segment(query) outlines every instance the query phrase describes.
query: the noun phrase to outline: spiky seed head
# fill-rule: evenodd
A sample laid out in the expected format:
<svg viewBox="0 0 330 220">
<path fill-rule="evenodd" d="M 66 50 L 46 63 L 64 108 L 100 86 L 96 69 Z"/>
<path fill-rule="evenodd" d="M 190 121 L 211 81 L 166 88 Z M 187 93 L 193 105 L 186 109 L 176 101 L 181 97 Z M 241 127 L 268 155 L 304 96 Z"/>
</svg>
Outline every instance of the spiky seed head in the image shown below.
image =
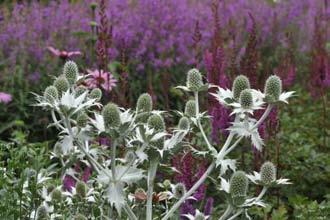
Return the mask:
<svg viewBox="0 0 330 220">
<path fill-rule="evenodd" d="M 64 93 L 69 89 L 69 83 L 67 79 L 63 76 L 58 77 L 54 82 L 54 85 L 57 89 L 59 93 L 60 96 Z"/>
<path fill-rule="evenodd" d="M 140 112 L 150 112 L 152 109 L 153 104 L 152 101 L 152 97 L 147 93 L 145 93 L 140 95 L 137 101 L 137 111 Z"/>
<path fill-rule="evenodd" d="M 87 88 L 84 86 L 79 86 L 76 88 L 75 95 L 76 98 L 83 94 L 83 93 L 87 91 Z"/>
<path fill-rule="evenodd" d="M 100 101 L 102 97 L 102 93 L 101 89 L 97 88 L 95 88 L 90 92 L 89 97 L 89 98 L 94 99 L 96 99 L 96 101 Z"/>
<path fill-rule="evenodd" d="M 179 199 L 183 197 L 186 192 L 186 188 L 184 184 L 183 183 L 179 183 L 175 185 L 173 189 L 173 194 L 176 199 Z"/>
<path fill-rule="evenodd" d="M 87 216 L 86 218 L 85 216 L 81 214 L 77 214 L 74 218 L 74 220 L 87 220 Z"/>
<path fill-rule="evenodd" d="M 55 201 L 60 202 L 62 199 L 62 193 L 60 189 L 56 188 L 51 192 L 51 197 L 53 201 Z"/>
<path fill-rule="evenodd" d="M 160 131 L 164 131 L 165 129 L 165 125 L 163 117 L 160 115 L 154 114 L 149 117 L 147 122 L 149 127 L 153 129 L 158 132 Z"/>
<path fill-rule="evenodd" d="M 266 162 L 261 166 L 260 173 L 261 181 L 264 185 L 268 185 L 275 181 L 276 179 L 276 168 L 272 162 Z"/>
<path fill-rule="evenodd" d="M 75 84 L 75 83 L 77 80 L 79 72 L 78 68 L 76 63 L 72 61 L 67 61 L 64 66 L 63 72 L 65 76 L 70 84 L 71 85 Z"/>
<path fill-rule="evenodd" d="M 199 91 L 199 90 L 203 85 L 202 76 L 198 69 L 194 69 L 196 68 L 189 70 L 187 74 L 187 83 L 186 83 L 188 88 L 192 91 Z"/>
<path fill-rule="evenodd" d="M 197 213 L 196 214 L 194 220 L 206 220 L 206 218 L 204 214 L 200 212 L 199 212 Z"/>
<path fill-rule="evenodd" d="M 191 100 L 187 101 L 187 102 L 185 106 L 185 115 L 189 117 L 196 117 L 196 102 L 194 100 Z"/>
<path fill-rule="evenodd" d="M 232 176 L 230 180 L 230 187 L 229 189 L 234 205 L 240 205 L 244 203 L 246 196 L 248 188 L 248 179 L 243 171 L 236 171 Z"/>
<path fill-rule="evenodd" d="M 120 113 L 119 109 L 117 105 L 113 103 L 108 103 L 103 109 L 102 115 L 103 115 L 105 127 L 108 128 L 112 128 L 119 127 L 121 123 L 120 117 Z"/>
<path fill-rule="evenodd" d="M 77 120 L 76 120 L 78 127 L 82 128 L 86 126 L 88 121 L 88 115 L 85 113 L 84 112 L 80 113 L 77 117 Z"/>
<path fill-rule="evenodd" d="M 249 80 L 246 76 L 242 75 L 240 75 L 236 77 L 233 83 L 232 92 L 233 90 L 233 96 L 235 100 L 239 100 L 241 92 L 246 89 L 250 89 L 250 84 Z"/>
<path fill-rule="evenodd" d="M 179 120 L 178 127 L 180 130 L 188 130 L 190 126 L 190 122 L 188 118 L 184 116 L 185 117 L 183 117 Z"/>
<path fill-rule="evenodd" d="M 271 99 L 272 102 L 278 101 L 280 95 L 282 91 L 282 83 L 281 79 L 277 76 L 276 75 L 272 75 L 266 80 L 264 92 L 267 98 Z"/>
<path fill-rule="evenodd" d="M 87 188 L 86 184 L 82 181 L 78 181 L 76 184 L 76 191 L 77 195 L 81 198 L 85 198 L 87 192 Z"/>
<path fill-rule="evenodd" d="M 253 104 L 253 97 L 251 92 L 250 89 L 246 89 L 242 91 L 240 95 L 240 99 L 239 100 L 242 107 L 246 109 L 251 108 Z"/>
<path fill-rule="evenodd" d="M 58 91 L 55 86 L 48 86 L 45 90 L 44 94 L 44 98 L 50 103 L 54 103 L 54 101 L 58 99 Z"/>
<path fill-rule="evenodd" d="M 38 207 L 36 214 L 36 219 L 39 220 L 48 220 L 49 218 L 49 217 L 46 207 L 43 205 L 42 205 Z"/>
</svg>

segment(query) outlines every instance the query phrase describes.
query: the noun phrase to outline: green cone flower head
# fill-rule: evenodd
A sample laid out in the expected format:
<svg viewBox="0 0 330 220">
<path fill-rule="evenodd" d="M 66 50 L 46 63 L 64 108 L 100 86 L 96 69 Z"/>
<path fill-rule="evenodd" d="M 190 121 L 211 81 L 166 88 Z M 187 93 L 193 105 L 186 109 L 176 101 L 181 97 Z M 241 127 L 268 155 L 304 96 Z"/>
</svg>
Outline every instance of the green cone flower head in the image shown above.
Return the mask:
<svg viewBox="0 0 330 220">
<path fill-rule="evenodd" d="M 55 86 L 49 86 L 45 89 L 44 94 L 44 98 L 50 103 L 54 103 L 54 101 L 58 99 L 58 91 Z"/>
<path fill-rule="evenodd" d="M 245 201 L 246 196 L 248 188 L 248 179 L 243 171 L 236 171 L 232 176 L 230 180 L 230 187 L 229 189 L 233 202 L 234 205 L 242 205 Z"/>
<path fill-rule="evenodd" d="M 184 184 L 183 183 L 179 183 L 175 185 L 173 189 L 173 194 L 176 199 L 179 199 L 183 197 L 186 192 L 186 188 Z"/>
<path fill-rule="evenodd" d="M 69 61 L 65 63 L 63 71 L 64 74 L 70 84 L 71 85 L 75 84 L 75 83 L 77 80 L 79 72 L 78 68 L 75 62 L 71 61 Z"/>
<path fill-rule="evenodd" d="M 79 114 L 76 121 L 78 126 L 81 128 L 85 127 L 87 125 L 88 119 L 88 115 L 85 113 L 83 112 Z"/>
<path fill-rule="evenodd" d="M 279 97 L 282 92 L 282 83 L 281 79 L 277 76 L 276 75 L 272 75 L 266 80 L 264 92 L 266 96 L 266 99 L 271 102 L 275 102 L 278 101 Z"/>
<path fill-rule="evenodd" d="M 74 220 L 87 220 L 87 216 L 86 218 L 85 216 L 81 214 L 77 214 L 74 218 Z"/>
<path fill-rule="evenodd" d="M 149 117 L 147 122 L 149 127 L 153 129 L 158 132 L 160 131 L 164 131 L 165 129 L 165 125 L 163 117 L 159 115 L 155 114 L 154 114 Z"/>
<path fill-rule="evenodd" d="M 251 92 L 250 89 L 246 89 L 242 91 L 240 95 L 240 100 L 239 98 L 240 103 L 243 108 L 248 109 L 252 107 L 253 103 L 253 97 Z"/>
<path fill-rule="evenodd" d="M 194 100 L 190 100 L 186 103 L 185 108 L 185 115 L 187 115 L 189 117 L 196 117 L 196 102 Z"/>
<path fill-rule="evenodd" d="M 42 205 L 38 207 L 36 214 L 36 219 L 39 220 L 48 220 L 49 218 L 49 216 L 47 210 L 45 206 Z"/>
<path fill-rule="evenodd" d="M 84 86 L 80 86 L 78 87 L 77 87 L 75 91 L 76 91 L 75 96 L 76 98 L 83 94 L 83 93 L 87 91 L 87 88 Z"/>
<path fill-rule="evenodd" d="M 77 194 L 80 198 L 84 198 L 85 197 L 87 192 L 87 188 L 86 184 L 82 181 L 78 181 L 76 184 L 76 192 Z"/>
<path fill-rule="evenodd" d="M 268 185 L 275 181 L 276 179 L 276 168 L 273 163 L 269 162 L 265 162 L 261 167 L 260 172 L 261 181 L 264 185 Z"/>
<path fill-rule="evenodd" d="M 56 188 L 52 191 L 51 196 L 52 200 L 55 201 L 60 202 L 62 199 L 62 193 L 60 189 Z"/>
<path fill-rule="evenodd" d="M 233 90 L 233 96 L 235 100 L 239 100 L 241 92 L 246 89 L 250 89 L 250 84 L 249 80 L 246 76 L 242 75 L 240 75 L 236 77 L 233 83 L 232 92 Z"/>
<path fill-rule="evenodd" d="M 96 101 L 100 101 L 102 97 L 102 93 L 101 89 L 97 88 L 95 88 L 90 92 L 89 97 L 89 98 L 94 99 L 96 99 Z"/>
<path fill-rule="evenodd" d="M 108 103 L 103 109 L 102 115 L 103 115 L 105 127 L 108 128 L 112 128 L 119 127 L 121 123 L 120 117 L 120 113 L 119 109 L 117 105 L 112 103 Z"/>
<path fill-rule="evenodd" d="M 187 79 L 187 83 L 186 83 L 188 88 L 192 91 L 199 91 L 200 89 L 203 85 L 202 77 L 200 72 L 199 71 L 199 70 L 194 68 L 189 71 L 188 70 Z"/>
<path fill-rule="evenodd" d="M 59 93 L 59 95 L 61 95 L 66 92 L 69 88 L 69 83 L 67 79 L 63 76 L 58 77 L 54 82 L 54 85 L 57 89 Z"/>
<path fill-rule="evenodd" d="M 153 109 L 152 108 L 153 105 L 151 96 L 147 93 L 143 93 L 145 94 L 141 94 L 138 99 L 137 104 L 137 111 L 140 112 L 149 112 Z"/>
<path fill-rule="evenodd" d="M 178 128 L 181 130 L 188 130 L 190 126 L 190 122 L 188 118 L 186 117 L 182 117 L 179 121 Z"/>
</svg>

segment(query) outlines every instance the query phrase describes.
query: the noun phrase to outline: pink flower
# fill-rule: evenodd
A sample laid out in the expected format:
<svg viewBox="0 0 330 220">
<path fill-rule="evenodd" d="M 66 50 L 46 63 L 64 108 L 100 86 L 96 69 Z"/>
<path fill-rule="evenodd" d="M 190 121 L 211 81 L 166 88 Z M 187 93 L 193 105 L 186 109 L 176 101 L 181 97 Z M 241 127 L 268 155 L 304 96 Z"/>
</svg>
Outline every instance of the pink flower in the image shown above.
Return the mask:
<svg viewBox="0 0 330 220">
<path fill-rule="evenodd" d="M 12 101 L 12 98 L 11 94 L 6 93 L 4 92 L 0 92 L 0 103 L 4 103 L 7 104 Z"/>
<path fill-rule="evenodd" d="M 79 51 L 69 51 L 69 52 L 64 50 L 62 51 L 59 50 L 53 47 L 50 46 L 46 48 L 52 53 L 52 54 L 65 60 L 74 56 L 78 56 L 83 54 Z"/>
<path fill-rule="evenodd" d="M 89 77 L 86 81 L 87 86 L 90 88 L 97 88 L 101 87 L 102 88 L 106 91 L 110 91 L 116 86 L 117 80 L 114 78 L 112 74 L 108 72 L 104 72 L 103 70 L 87 70 L 88 74 L 89 72 L 90 79 Z"/>
</svg>

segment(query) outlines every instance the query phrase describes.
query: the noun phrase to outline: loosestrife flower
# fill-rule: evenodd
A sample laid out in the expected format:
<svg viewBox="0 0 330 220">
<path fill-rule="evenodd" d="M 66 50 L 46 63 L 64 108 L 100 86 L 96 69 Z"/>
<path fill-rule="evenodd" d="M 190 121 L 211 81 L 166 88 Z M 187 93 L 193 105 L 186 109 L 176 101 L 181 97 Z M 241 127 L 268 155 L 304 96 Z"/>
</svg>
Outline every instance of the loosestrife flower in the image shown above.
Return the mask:
<svg viewBox="0 0 330 220">
<path fill-rule="evenodd" d="M 111 73 L 103 71 L 104 70 L 87 70 L 90 76 L 86 81 L 87 86 L 90 88 L 96 88 L 101 87 L 106 91 L 110 91 L 116 86 L 117 80 L 115 79 Z"/>
<path fill-rule="evenodd" d="M 0 92 L 0 103 L 8 104 L 8 103 L 12 101 L 12 95 L 4 92 Z"/>
</svg>

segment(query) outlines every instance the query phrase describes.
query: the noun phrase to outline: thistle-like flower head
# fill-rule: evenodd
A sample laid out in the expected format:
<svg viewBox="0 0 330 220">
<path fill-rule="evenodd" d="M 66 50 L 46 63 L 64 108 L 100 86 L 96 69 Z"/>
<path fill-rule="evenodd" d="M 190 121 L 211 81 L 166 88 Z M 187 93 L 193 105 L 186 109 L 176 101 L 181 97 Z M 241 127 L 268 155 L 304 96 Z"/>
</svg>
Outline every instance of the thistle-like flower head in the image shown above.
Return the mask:
<svg viewBox="0 0 330 220">
<path fill-rule="evenodd" d="M 246 89 L 250 89 L 250 84 L 249 80 L 246 76 L 242 75 L 240 75 L 236 77 L 233 83 L 232 92 L 233 90 L 233 97 L 235 100 L 239 100 L 241 92 Z"/>
<path fill-rule="evenodd" d="M 250 89 L 246 89 L 242 91 L 241 92 L 239 100 L 242 108 L 248 109 L 252 107 L 253 103 L 253 97 L 251 92 Z"/>
<path fill-rule="evenodd" d="M 83 112 L 79 114 L 76 121 L 78 126 L 81 128 L 85 127 L 87 125 L 88 119 L 88 115 L 84 112 Z"/>
<path fill-rule="evenodd" d="M 155 114 L 151 115 L 148 119 L 147 123 L 150 128 L 153 129 L 158 132 L 160 131 L 164 131 L 165 129 L 165 125 L 163 117 L 159 115 Z"/>
<path fill-rule="evenodd" d="M 196 117 L 196 102 L 194 100 L 190 100 L 186 103 L 185 108 L 185 115 L 189 117 Z"/>
<path fill-rule="evenodd" d="M 120 118 L 120 114 L 119 109 L 117 105 L 112 103 L 108 103 L 103 109 L 103 110 L 102 114 L 104 119 L 104 123 L 105 127 L 109 129 L 110 128 L 114 128 L 120 126 L 121 122 Z"/>
<path fill-rule="evenodd" d="M 153 105 L 151 96 L 147 93 L 143 93 L 145 94 L 141 94 L 138 99 L 137 104 L 137 111 L 140 112 L 148 112 L 152 111 L 152 107 Z"/>
<path fill-rule="evenodd" d="M 72 85 L 76 83 L 79 73 L 79 71 L 77 66 L 75 62 L 71 61 L 67 61 L 64 66 L 63 73 L 67 79 L 71 86 Z"/>
<path fill-rule="evenodd" d="M 51 197 L 53 201 L 55 201 L 60 202 L 62 199 L 62 193 L 60 189 L 56 188 L 51 192 Z"/>
<path fill-rule="evenodd" d="M 276 168 L 272 162 L 266 162 L 261 166 L 260 173 L 260 179 L 261 183 L 265 185 L 269 185 L 275 181 L 276 181 Z"/>
<path fill-rule="evenodd" d="M 85 198 L 87 193 L 87 188 L 86 184 L 82 181 L 78 181 L 76 184 L 76 191 L 77 195 L 81 198 Z"/>
<path fill-rule="evenodd" d="M 237 206 L 242 205 L 245 201 L 246 196 L 248 188 L 248 179 L 246 175 L 243 171 L 236 171 L 232 176 L 230 180 L 230 184 L 229 191 L 232 198 L 233 204 Z"/>
<path fill-rule="evenodd" d="M 187 74 L 187 81 L 186 83 L 188 88 L 192 91 L 199 91 L 204 84 L 203 83 L 202 76 L 198 69 L 194 69 L 196 68 L 189 70 Z"/>
<path fill-rule="evenodd" d="M 270 102 L 274 102 L 278 101 L 282 92 L 282 83 L 281 79 L 277 76 L 276 75 L 272 75 L 266 80 L 264 92 L 266 96 L 267 101 Z"/>
<path fill-rule="evenodd" d="M 178 127 L 180 130 L 189 130 L 190 124 L 190 122 L 188 118 L 187 117 L 183 117 L 179 120 Z"/>
<path fill-rule="evenodd" d="M 83 93 L 87 91 L 87 88 L 84 86 L 78 86 L 75 90 L 75 96 L 76 98 L 83 94 Z"/>
<path fill-rule="evenodd" d="M 53 104 L 58 98 L 58 91 L 56 87 L 54 86 L 49 86 L 45 89 L 44 93 L 44 97 L 48 102 Z"/>
<path fill-rule="evenodd" d="M 88 97 L 92 99 L 95 99 L 96 101 L 100 101 L 102 97 L 102 93 L 101 89 L 97 88 L 94 88 L 90 93 Z"/>
<path fill-rule="evenodd" d="M 59 93 L 60 96 L 62 96 L 64 92 L 65 93 L 69 88 L 69 84 L 68 79 L 63 76 L 58 77 L 54 82 L 54 85 L 57 89 Z"/>
</svg>

